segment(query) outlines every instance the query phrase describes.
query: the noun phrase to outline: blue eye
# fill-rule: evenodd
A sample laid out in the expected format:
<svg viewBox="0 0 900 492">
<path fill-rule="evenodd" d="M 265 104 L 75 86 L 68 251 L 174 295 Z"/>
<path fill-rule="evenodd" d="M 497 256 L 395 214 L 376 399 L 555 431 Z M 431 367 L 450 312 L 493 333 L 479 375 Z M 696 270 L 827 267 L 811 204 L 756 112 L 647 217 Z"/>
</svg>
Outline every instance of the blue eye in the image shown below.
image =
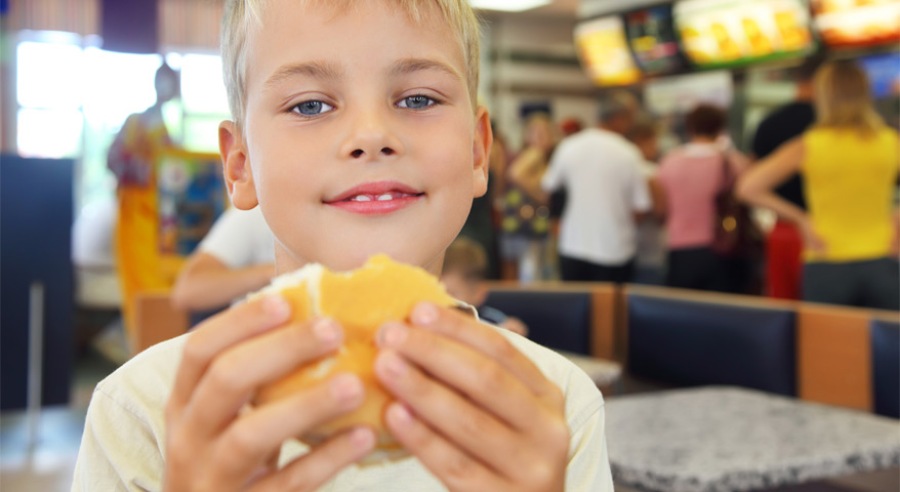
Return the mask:
<svg viewBox="0 0 900 492">
<path fill-rule="evenodd" d="M 303 116 L 314 116 L 332 111 L 334 107 L 328 104 L 318 100 L 310 100 L 308 101 L 304 101 L 296 105 L 291 110 Z"/>
<path fill-rule="evenodd" d="M 435 100 L 427 96 L 421 95 L 414 95 L 403 98 L 399 104 L 401 108 L 417 109 L 422 109 L 436 104 Z"/>
</svg>

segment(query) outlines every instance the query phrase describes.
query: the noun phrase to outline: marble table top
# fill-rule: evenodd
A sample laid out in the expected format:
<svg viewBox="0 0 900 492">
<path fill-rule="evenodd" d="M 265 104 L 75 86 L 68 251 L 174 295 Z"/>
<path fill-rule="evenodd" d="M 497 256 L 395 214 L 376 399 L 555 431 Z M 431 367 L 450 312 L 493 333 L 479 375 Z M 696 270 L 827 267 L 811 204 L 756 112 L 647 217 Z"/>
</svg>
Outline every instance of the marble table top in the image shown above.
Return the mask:
<svg viewBox="0 0 900 492">
<path fill-rule="evenodd" d="M 754 490 L 886 468 L 900 465 L 900 421 L 859 411 L 817 404 L 747 389 L 721 386 L 674 390 L 608 398 L 606 406 L 606 425 L 609 456 L 614 478 L 620 483 L 649 490 L 673 492 Z"/>
</svg>

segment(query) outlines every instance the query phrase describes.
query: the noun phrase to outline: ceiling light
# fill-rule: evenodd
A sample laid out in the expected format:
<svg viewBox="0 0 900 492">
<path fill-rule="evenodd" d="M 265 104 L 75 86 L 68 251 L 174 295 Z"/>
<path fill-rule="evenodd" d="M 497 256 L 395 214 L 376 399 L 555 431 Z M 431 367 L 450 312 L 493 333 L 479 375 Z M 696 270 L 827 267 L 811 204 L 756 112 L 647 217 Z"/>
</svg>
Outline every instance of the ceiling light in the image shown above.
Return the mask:
<svg viewBox="0 0 900 492">
<path fill-rule="evenodd" d="M 523 11 L 550 4 L 552 0 L 470 0 L 471 5 L 477 9 L 514 12 Z"/>
</svg>

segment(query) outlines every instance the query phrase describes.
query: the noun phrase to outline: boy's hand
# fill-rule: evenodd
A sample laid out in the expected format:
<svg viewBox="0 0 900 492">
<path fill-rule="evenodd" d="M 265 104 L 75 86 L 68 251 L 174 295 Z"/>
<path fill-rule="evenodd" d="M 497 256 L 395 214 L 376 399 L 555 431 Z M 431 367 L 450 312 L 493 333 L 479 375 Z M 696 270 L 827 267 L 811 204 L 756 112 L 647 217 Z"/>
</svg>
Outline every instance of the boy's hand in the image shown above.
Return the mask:
<svg viewBox="0 0 900 492">
<path fill-rule="evenodd" d="M 398 400 L 389 407 L 385 419 L 393 435 L 452 491 L 563 491 L 570 434 L 564 415 L 564 398 L 560 390 L 498 332 L 457 311 L 423 303 L 414 309 L 411 319 L 416 328 L 397 323 L 386 324 L 378 336 L 382 350 L 376 362 L 376 373 L 382 383 Z"/>
<path fill-rule="evenodd" d="M 332 351 L 341 343 L 342 331 L 333 321 L 321 320 L 297 325 L 286 325 L 290 308 L 281 298 L 271 297 L 236 306 L 203 323 L 187 340 L 172 393 L 166 407 L 166 469 L 163 488 L 168 491 L 214 490 L 218 491 L 249 490 L 255 491 L 314 490 L 342 468 L 366 455 L 374 446 L 374 435 L 370 429 L 355 429 L 334 437 L 279 471 L 273 465 L 284 440 L 303 434 L 316 424 L 357 408 L 363 400 L 363 388 L 357 376 L 339 375 L 295 396 L 247 410 L 243 409 L 261 385 L 274 381 L 300 364 Z"/>
</svg>

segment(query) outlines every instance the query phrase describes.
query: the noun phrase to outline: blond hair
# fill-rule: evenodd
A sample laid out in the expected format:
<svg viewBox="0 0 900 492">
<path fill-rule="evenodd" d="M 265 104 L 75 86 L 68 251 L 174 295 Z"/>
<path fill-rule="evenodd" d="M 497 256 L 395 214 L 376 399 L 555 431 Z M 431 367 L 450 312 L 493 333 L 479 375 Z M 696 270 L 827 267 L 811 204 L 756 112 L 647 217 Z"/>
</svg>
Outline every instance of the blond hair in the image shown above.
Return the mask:
<svg viewBox="0 0 900 492">
<path fill-rule="evenodd" d="M 442 270 L 443 274 L 454 273 L 458 273 L 464 278 L 470 280 L 479 280 L 483 279 L 486 273 L 488 265 L 487 255 L 482 245 L 464 236 L 458 236 L 448 247 L 445 252 L 443 266 Z"/>
<path fill-rule="evenodd" d="M 867 75 L 854 61 L 842 60 L 828 63 L 819 68 L 814 77 L 815 106 L 817 115 L 816 126 L 822 128 L 836 128 L 856 130 L 863 134 L 871 134 L 884 127 L 884 122 L 873 108 L 869 82 Z"/>
<path fill-rule="evenodd" d="M 247 53 L 247 40 L 251 30 L 259 27 L 262 18 L 261 13 L 267 0 L 226 0 L 222 29 L 221 44 L 224 78 L 230 108 L 235 121 L 241 124 L 244 117 Z M 400 11 L 405 13 L 412 22 L 419 23 L 423 20 L 423 11 L 430 5 L 436 6 L 449 26 L 458 36 L 466 62 L 468 87 L 473 108 L 477 106 L 477 92 L 479 80 L 480 56 L 480 24 L 472 8 L 467 0 L 393 0 Z M 325 5 L 339 11 L 354 7 L 355 0 L 294 0 L 300 2 Z"/>
</svg>

